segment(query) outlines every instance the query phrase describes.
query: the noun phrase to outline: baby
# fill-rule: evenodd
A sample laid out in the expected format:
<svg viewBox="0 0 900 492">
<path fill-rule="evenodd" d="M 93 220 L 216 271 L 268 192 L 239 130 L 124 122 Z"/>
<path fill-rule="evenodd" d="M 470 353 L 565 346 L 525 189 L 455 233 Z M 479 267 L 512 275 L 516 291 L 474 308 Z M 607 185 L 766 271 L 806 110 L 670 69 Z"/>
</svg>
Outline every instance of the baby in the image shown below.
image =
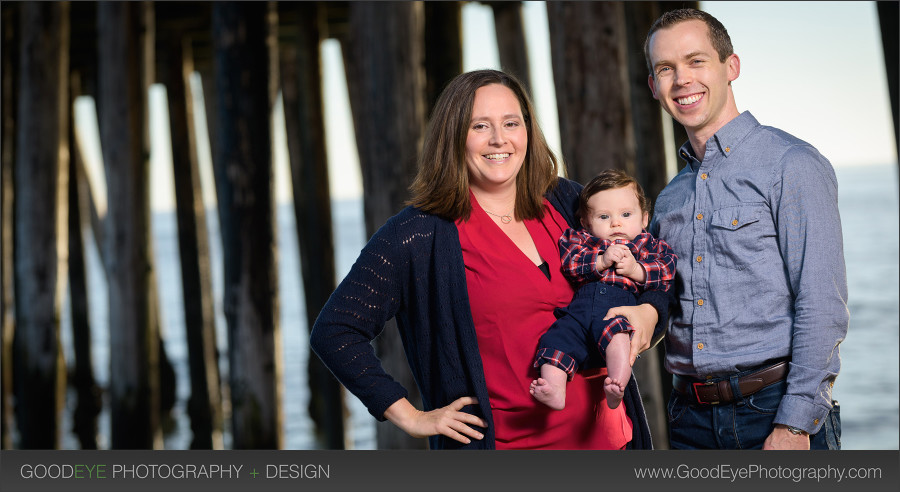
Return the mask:
<svg viewBox="0 0 900 492">
<path fill-rule="evenodd" d="M 540 377 L 531 383 L 530 392 L 536 399 L 554 409 L 562 409 L 565 405 L 566 383 L 589 356 L 590 345 L 595 343 L 606 361 L 608 376 L 603 383 L 609 408 L 618 408 L 631 374 L 630 339 L 634 329 L 624 317 L 617 316 L 609 320 L 603 319 L 610 308 L 626 305 L 635 305 L 637 295 L 648 290 L 669 291 L 676 269 L 676 256 L 665 242 L 652 237 L 646 230 L 649 217 L 649 205 L 641 187 L 633 178 L 620 171 L 609 170 L 600 173 L 580 193 L 578 215 L 584 230 L 567 229 L 559 241 L 563 272 L 579 289 L 568 307 L 560 310 L 562 314 L 540 339 L 534 365 L 540 368 Z"/>
</svg>

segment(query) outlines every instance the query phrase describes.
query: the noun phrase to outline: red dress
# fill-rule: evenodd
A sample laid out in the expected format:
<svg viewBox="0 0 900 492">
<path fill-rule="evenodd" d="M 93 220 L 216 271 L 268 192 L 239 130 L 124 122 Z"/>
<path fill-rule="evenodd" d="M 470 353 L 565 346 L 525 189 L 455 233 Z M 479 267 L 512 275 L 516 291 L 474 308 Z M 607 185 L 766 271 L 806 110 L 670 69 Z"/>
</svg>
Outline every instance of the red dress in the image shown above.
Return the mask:
<svg viewBox="0 0 900 492">
<path fill-rule="evenodd" d="M 632 424 L 624 411 L 624 404 L 613 410 L 608 408 L 602 386 L 605 376 L 588 379 L 579 371 L 567 385 L 565 410 L 553 410 L 539 402 L 529 392 L 529 384 L 540 374 L 532 366 L 539 338 L 555 320 L 553 309 L 568 305 L 575 291 L 561 273 L 557 240 L 568 226 L 564 218 L 545 200 L 546 211 L 542 219 L 525 220 L 525 224 L 542 259 L 548 263 L 551 274 L 550 280 L 512 241 L 483 210 L 471 193 L 472 213 L 469 221 L 457 220 L 465 267 L 469 298 L 494 421 L 497 449 L 621 449 L 632 437 Z"/>
</svg>

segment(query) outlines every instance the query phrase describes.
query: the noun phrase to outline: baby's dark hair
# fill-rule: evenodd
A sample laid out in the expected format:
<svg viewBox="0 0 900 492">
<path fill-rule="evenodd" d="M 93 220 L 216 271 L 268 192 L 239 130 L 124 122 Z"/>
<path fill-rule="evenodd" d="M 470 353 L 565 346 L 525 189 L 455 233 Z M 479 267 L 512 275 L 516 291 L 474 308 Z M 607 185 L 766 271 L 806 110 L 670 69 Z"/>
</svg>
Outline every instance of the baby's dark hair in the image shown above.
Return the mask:
<svg viewBox="0 0 900 492">
<path fill-rule="evenodd" d="M 649 215 L 650 211 L 650 205 L 641 186 L 633 177 L 622 171 L 613 169 L 609 169 L 601 172 L 586 185 L 582 190 L 579 196 L 579 205 L 577 213 L 579 219 L 584 220 L 589 214 L 588 200 L 595 194 L 601 191 L 612 189 L 616 189 L 632 185 L 641 208 L 641 211 Z"/>
</svg>

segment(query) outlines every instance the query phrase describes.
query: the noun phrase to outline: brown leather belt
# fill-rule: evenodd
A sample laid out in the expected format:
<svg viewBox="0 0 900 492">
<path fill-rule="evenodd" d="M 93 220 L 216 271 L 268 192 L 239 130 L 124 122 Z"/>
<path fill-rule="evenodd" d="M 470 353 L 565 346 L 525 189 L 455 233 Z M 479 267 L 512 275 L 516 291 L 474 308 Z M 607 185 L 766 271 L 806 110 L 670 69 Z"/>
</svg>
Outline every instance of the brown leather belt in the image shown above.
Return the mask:
<svg viewBox="0 0 900 492">
<path fill-rule="evenodd" d="M 685 395 L 693 394 L 697 402 L 701 404 L 726 404 L 735 401 L 735 397 L 733 393 L 729 379 L 709 381 L 700 381 L 675 374 L 673 378 L 673 386 L 676 391 Z M 788 361 L 783 361 L 738 378 L 738 387 L 743 396 L 749 396 L 772 384 L 784 380 L 788 372 Z"/>
</svg>

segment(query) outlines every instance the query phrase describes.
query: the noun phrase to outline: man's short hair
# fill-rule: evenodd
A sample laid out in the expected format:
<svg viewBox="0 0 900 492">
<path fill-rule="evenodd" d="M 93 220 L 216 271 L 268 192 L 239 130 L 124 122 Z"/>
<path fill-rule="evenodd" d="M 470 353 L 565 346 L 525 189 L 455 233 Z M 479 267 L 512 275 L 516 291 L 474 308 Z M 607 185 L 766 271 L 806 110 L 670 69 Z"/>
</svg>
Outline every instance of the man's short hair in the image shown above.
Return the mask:
<svg viewBox="0 0 900 492">
<path fill-rule="evenodd" d="M 728 32 L 720 21 L 708 13 L 697 9 L 687 8 L 664 12 L 654 23 L 649 30 L 644 43 L 644 53 L 648 69 L 651 75 L 654 75 L 649 52 L 650 39 L 658 30 L 668 28 L 685 21 L 696 20 L 704 22 L 708 28 L 708 36 L 711 43 L 719 55 L 719 61 L 724 63 L 727 58 L 734 53 L 732 43 Z"/>
</svg>

